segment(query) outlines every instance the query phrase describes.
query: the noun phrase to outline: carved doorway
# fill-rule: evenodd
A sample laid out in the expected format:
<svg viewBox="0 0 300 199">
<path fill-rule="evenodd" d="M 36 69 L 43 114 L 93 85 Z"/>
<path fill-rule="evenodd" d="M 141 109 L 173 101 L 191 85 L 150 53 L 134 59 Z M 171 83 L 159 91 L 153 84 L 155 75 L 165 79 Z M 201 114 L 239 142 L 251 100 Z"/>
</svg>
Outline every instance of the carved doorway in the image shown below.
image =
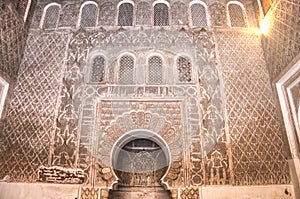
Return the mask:
<svg viewBox="0 0 300 199">
<path fill-rule="evenodd" d="M 118 156 L 114 170 L 119 179 L 119 184 L 126 186 L 144 187 L 155 186 L 159 186 L 160 180 L 166 172 L 168 167 L 167 159 L 163 151 L 158 144 L 148 139 L 142 139 L 138 138 L 129 142 L 123 147 Z"/>
<path fill-rule="evenodd" d="M 147 193 L 148 196 L 156 196 L 153 198 L 169 198 L 169 194 L 162 182 L 163 177 L 168 171 L 170 159 L 168 149 L 166 144 L 160 136 L 152 132 L 145 130 L 135 130 L 137 131 L 130 132 L 121 137 L 114 146 L 112 158 L 113 169 L 118 181 L 113 188 L 110 195 L 118 198 L 135 198 L 135 194 L 141 196 L 140 192 Z"/>
</svg>

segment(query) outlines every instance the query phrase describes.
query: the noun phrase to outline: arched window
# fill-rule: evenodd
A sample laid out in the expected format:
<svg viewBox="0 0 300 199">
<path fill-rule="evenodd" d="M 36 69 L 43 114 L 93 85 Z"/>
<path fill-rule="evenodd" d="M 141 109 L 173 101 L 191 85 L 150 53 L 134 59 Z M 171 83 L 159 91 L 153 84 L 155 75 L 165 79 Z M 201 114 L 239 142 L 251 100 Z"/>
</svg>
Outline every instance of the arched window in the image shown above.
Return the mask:
<svg viewBox="0 0 300 199">
<path fill-rule="evenodd" d="M 204 27 L 208 27 L 207 12 L 206 5 L 205 7 L 203 2 L 203 4 L 199 2 L 192 2 L 190 5 L 191 15 L 192 21 L 192 25 L 195 26 Z"/>
<path fill-rule="evenodd" d="M 118 17 L 118 25 L 121 26 L 132 26 L 133 24 L 133 4 L 129 3 L 125 2 L 127 3 L 124 3 L 120 4 L 119 8 Z"/>
<path fill-rule="evenodd" d="M 86 2 L 81 6 L 80 15 L 80 27 L 95 27 L 96 25 L 98 14 L 98 7 L 96 3 L 92 2 Z"/>
<path fill-rule="evenodd" d="M 177 61 L 176 61 L 179 78 L 179 81 L 182 82 L 191 82 L 192 77 L 191 76 L 192 72 L 192 68 L 190 59 L 186 57 L 181 56 L 179 57 L 178 57 Z"/>
<path fill-rule="evenodd" d="M 128 55 L 125 55 L 121 57 L 119 61 L 119 83 L 122 84 L 133 84 L 134 82 L 134 58 L 132 56 Z"/>
<path fill-rule="evenodd" d="M 105 58 L 102 56 L 99 55 L 95 57 L 92 62 L 92 67 L 90 75 L 90 81 L 93 82 L 97 82 L 99 83 L 104 81 L 105 67 Z"/>
<path fill-rule="evenodd" d="M 246 14 L 244 8 L 242 4 L 238 2 L 229 2 L 227 5 L 227 11 L 229 19 L 230 25 L 232 27 L 247 27 L 247 21 Z"/>
<path fill-rule="evenodd" d="M 167 4 L 163 3 L 156 3 L 154 6 L 154 26 L 168 26 L 169 24 L 169 8 Z"/>
<path fill-rule="evenodd" d="M 148 63 L 148 83 L 151 84 L 160 84 L 162 83 L 163 71 L 163 65 L 162 58 L 158 56 L 153 56 L 149 58 Z"/>
<path fill-rule="evenodd" d="M 50 4 L 45 7 L 42 19 L 42 23 L 41 27 L 45 29 L 55 29 L 57 27 L 60 11 L 60 5 L 58 4 Z"/>
</svg>

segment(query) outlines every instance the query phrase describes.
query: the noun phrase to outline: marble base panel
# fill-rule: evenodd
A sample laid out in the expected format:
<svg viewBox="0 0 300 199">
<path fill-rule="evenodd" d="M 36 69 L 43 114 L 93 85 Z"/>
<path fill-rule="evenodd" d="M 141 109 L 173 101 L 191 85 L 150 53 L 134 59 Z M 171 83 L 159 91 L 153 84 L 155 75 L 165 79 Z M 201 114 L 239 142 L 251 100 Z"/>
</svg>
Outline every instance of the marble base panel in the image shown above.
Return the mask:
<svg viewBox="0 0 300 199">
<path fill-rule="evenodd" d="M 293 185 L 268 185 L 264 186 L 208 186 L 200 188 L 200 198 L 203 199 L 296 199 L 294 192 Z"/>
<path fill-rule="evenodd" d="M 293 185 L 266 185 L 264 186 L 207 186 L 199 187 L 199 199 L 296 199 L 294 192 Z M 12 183 L 0 182 L 0 199 L 73 199 L 77 198 L 79 199 L 78 195 L 79 185 L 48 184 L 44 183 Z M 180 199 L 180 189 L 173 189 L 172 192 L 178 190 L 178 199 Z M 140 195 L 142 197 L 144 193 Z M 139 199 L 143 199 L 140 196 Z"/>
<path fill-rule="evenodd" d="M 77 198 L 78 195 L 79 185 L 73 185 L 57 184 L 35 183 L 11 183 L 1 182 L 0 185 L 0 199 L 73 199 Z"/>
</svg>

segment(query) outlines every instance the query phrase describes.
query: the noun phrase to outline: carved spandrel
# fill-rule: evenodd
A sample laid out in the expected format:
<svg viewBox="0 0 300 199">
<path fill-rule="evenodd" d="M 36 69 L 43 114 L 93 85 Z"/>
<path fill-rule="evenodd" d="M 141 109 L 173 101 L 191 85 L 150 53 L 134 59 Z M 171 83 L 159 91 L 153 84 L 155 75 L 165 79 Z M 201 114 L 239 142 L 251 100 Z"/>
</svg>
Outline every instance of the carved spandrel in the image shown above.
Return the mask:
<svg viewBox="0 0 300 199">
<path fill-rule="evenodd" d="M 115 3 L 109 2 L 105 2 L 101 4 L 99 8 L 99 17 L 98 24 L 100 25 L 104 25 L 111 26 L 115 25 L 116 6 L 116 5 L 113 4 Z"/>
<path fill-rule="evenodd" d="M 188 8 L 187 8 L 186 4 L 180 2 L 176 2 L 172 5 L 171 9 L 172 23 L 172 25 L 188 25 L 188 20 L 186 12 Z"/>
<path fill-rule="evenodd" d="M 145 25 L 143 26 L 151 25 L 151 18 L 152 18 L 151 14 L 152 14 L 151 10 L 151 6 L 148 2 L 144 1 L 142 1 L 137 4 L 136 22 L 136 25 Z"/>
<path fill-rule="evenodd" d="M 209 6 L 209 8 L 211 15 L 211 22 L 212 26 L 223 26 L 221 27 L 227 26 L 226 19 L 226 9 L 224 5 L 220 3 L 216 2 Z"/>
<path fill-rule="evenodd" d="M 62 6 L 62 10 L 61 12 L 62 14 L 59 19 L 59 27 L 74 27 L 76 26 L 77 18 L 78 14 L 79 16 L 80 5 L 78 4 L 67 4 Z"/>
</svg>

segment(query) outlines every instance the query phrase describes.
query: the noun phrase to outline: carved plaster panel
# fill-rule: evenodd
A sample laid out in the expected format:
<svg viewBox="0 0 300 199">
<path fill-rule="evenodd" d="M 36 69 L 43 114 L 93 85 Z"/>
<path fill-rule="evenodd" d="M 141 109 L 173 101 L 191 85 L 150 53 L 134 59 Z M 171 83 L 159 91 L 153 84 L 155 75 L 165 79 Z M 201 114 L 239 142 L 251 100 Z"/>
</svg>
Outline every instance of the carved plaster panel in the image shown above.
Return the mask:
<svg viewBox="0 0 300 199">
<path fill-rule="evenodd" d="M 180 123 L 166 115 L 167 109 L 158 107 L 164 107 L 163 103 L 157 107 L 145 102 L 135 106 L 133 104 L 134 99 L 144 100 L 156 98 L 167 103 L 168 99 L 184 99 L 185 104 L 180 106 L 181 111 L 176 113 L 178 117 L 184 117 L 183 123 L 179 134 L 184 141 L 178 138 L 175 146 L 182 146 L 186 149 L 181 153 L 176 152 L 179 159 L 171 164 L 171 168 L 165 180 L 170 186 L 174 186 L 183 184 L 187 185 L 214 184 L 228 184 L 228 162 L 227 151 L 223 149 L 227 140 L 219 138 L 224 136 L 223 123 L 223 110 L 217 71 L 215 67 L 215 52 L 211 33 L 203 30 L 194 30 L 189 32 L 142 30 L 130 32 L 122 30 L 113 35 L 105 30 L 97 33 L 80 32 L 74 41 L 84 48 L 80 51 L 69 51 L 76 56 L 75 65 L 79 67 L 79 75 L 75 83 L 78 96 L 73 99 L 73 104 L 77 104 L 74 113 L 78 113 L 80 125 L 79 163 L 90 177 L 96 175 L 96 183 L 108 186 L 115 180 L 109 165 L 109 151 L 117 138 L 128 131 L 133 129 L 134 125 L 129 128 L 127 124 L 135 124 L 135 128 L 140 127 L 134 122 L 135 114 L 142 114 L 143 122 L 135 121 L 146 128 L 144 123 L 147 117 L 154 118 L 158 117 L 162 121 L 170 121 L 160 127 L 148 124 L 148 128 L 162 135 L 168 141 L 167 134 L 155 129 L 159 127 L 170 133 L 177 130 L 167 130 L 171 126 Z M 98 52 L 104 53 L 106 57 L 112 65 L 116 64 L 112 55 L 117 51 L 124 52 L 125 50 L 136 53 L 146 52 L 152 48 L 161 49 L 162 53 L 172 59 L 171 52 L 189 54 L 193 60 L 193 82 L 196 86 L 109 86 L 113 78 L 109 78 L 107 86 L 96 86 L 84 83 L 84 77 L 89 66 L 87 59 Z M 226 161 L 220 166 L 224 169 L 219 169 L 220 165 L 215 166 L 216 157 Z M 93 118 L 101 118 L 101 129 Z M 184 173 L 182 166 L 187 167 L 188 179 Z M 112 67 L 110 74 L 116 73 L 116 67 Z M 96 116 L 95 109 L 100 110 L 101 116 Z M 92 165 L 97 165 L 96 170 L 92 170 Z M 215 180 L 217 174 L 222 177 Z M 109 104 L 103 103 L 104 98 Z M 98 142 L 92 141 L 97 137 Z M 178 46 L 185 46 L 184 50 Z M 96 150 L 95 145 L 101 147 Z M 168 51 L 164 47 L 168 45 Z M 87 163 L 91 160 L 92 164 Z"/>
</svg>

